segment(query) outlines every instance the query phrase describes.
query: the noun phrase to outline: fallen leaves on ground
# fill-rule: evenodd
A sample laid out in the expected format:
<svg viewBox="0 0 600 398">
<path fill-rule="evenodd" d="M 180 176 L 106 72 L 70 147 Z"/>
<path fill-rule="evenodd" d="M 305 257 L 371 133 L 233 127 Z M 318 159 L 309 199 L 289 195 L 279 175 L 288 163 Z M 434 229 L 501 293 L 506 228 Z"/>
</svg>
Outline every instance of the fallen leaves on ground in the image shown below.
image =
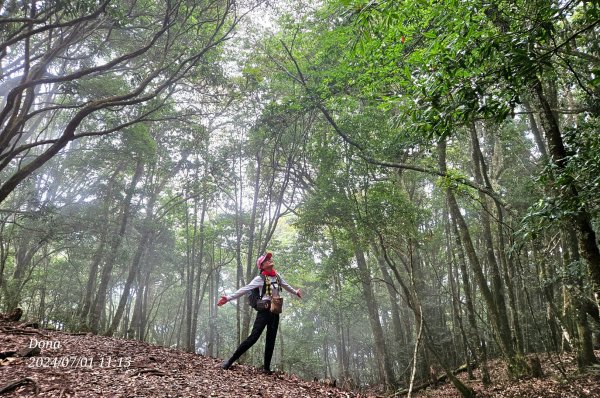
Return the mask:
<svg viewBox="0 0 600 398">
<path fill-rule="evenodd" d="M 60 344 L 59 348 L 43 348 L 38 356 L 26 357 L 11 357 L 0 361 L 0 388 L 23 379 L 32 379 L 36 385 L 26 382 L 9 392 L 3 393 L 3 397 L 34 397 L 34 387 L 39 387 L 38 397 L 128 397 L 261 397 L 265 398 L 288 397 L 368 397 L 368 395 L 326 386 L 322 384 L 303 380 L 296 376 L 277 372 L 272 375 L 261 374 L 256 368 L 244 365 L 235 365 L 229 370 L 221 370 L 220 365 L 222 360 L 137 341 L 105 337 L 90 334 L 82 335 L 72 335 L 61 332 L 40 330 L 41 334 L 15 334 L 14 330 L 0 328 L 0 352 L 17 351 L 30 345 L 31 339 L 47 342 L 48 346 Z"/>
<path fill-rule="evenodd" d="M 478 370 L 474 372 L 475 380 L 468 380 L 466 372 L 458 376 L 460 380 L 475 390 L 477 397 L 487 398 L 492 397 L 521 398 L 600 398 L 600 368 L 592 368 L 584 373 L 578 373 L 576 360 L 571 352 L 560 355 L 553 354 L 538 354 L 545 376 L 541 378 L 529 378 L 521 380 L 510 380 L 507 375 L 506 364 L 499 360 L 490 361 L 489 366 L 492 385 L 484 387 L 480 380 L 481 375 Z M 448 398 L 461 396 L 451 383 L 447 383 L 436 388 L 431 387 L 413 396 L 415 397 Z M 600 359 L 600 351 L 596 351 L 596 357 Z M 559 367 L 563 369 L 564 373 L 560 371 Z"/>
<path fill-rule="evenodd" d="M 222 360 L 137 341 L 106 337 L 89 334 L 75 335 L 62 332 L 21 328 L 16 324 L 2 323 L 0 329 L 0 389 L 12 383 L 23 382 L 10 392 L 3 393 L 1 397 L 128 397 L 260 397 L 264 398 L 289 397 L 345 397 L 349 398 L 374 397 L 374 393 L 363 393 L 348 391 L 301 379 L 297 376 L 280 373 L 265 376 L 252 366 L 236 365 L 226 371 L 219 368 Z M 508 380 L 505 364 L 501 361 L 491 361 L 489 365 L 493 384 L 485 388 L 479 380 L 480 374 L 475 370 L 476 380 L 467 380 L 466 373 L 459 375 L 460 379 L 474 389 L 478 397 L 541 397 L 545 398 L 600 397 L 600 370 L 579 374 L 576 370 L 576 362 L 572 354 L 554 355 L 542 354 L 540 358 L 545 375 L 542 379 Z M 428 388 L 413 397 L 460 397 L 450 382 L 436 388 Z M 46 345 L 37 355 L 26 357 L 13 354 L 27 355 L 32 338 Z M 565 369 L 566 379 L 554 364 L 559 364 Z M 38 396 L 33 392 L 39 388 Z M 595 353 L 600 358 L 600 350 Z"/>
</svg>

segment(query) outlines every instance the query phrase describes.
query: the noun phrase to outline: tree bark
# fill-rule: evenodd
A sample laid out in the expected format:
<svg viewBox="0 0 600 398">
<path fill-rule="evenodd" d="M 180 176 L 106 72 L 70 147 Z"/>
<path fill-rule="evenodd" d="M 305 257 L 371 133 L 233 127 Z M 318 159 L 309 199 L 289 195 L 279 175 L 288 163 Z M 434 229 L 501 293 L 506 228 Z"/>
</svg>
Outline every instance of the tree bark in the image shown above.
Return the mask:
<svg viewBox="0 0 600 398">
<path fill-rule="evenodd" d="M 578 289 L 571 289 L 570 295 L 571 297 L 570 303 L 575 322 L 577 333 L 577 361 L 579 369 L 583 369 L 588 366 L 598 363 L 594 351 L 592 335 L 588 321 L 581 290 L 583 290 L 583 282 L 581 277 L 577 277 L 577 281 Z M 571 266 L 576 265 L 581 259 L 578 246 L 576 233 L 571 228 L 564 232 L 563 237 L 566 241 L 568 250 L 566 260 L 566 265 Z"/>
<path fill-rule="evenodd" d="M 502 279 L 499 265 L 495 253 L 488 206 L 487 205 L 487 197 L 479 192 L 479 197 L 481 204 L 481 209 L 479 213 L 483 234 L 483 239 L 485 246 L 485 252 L 488 266 L 492 279 L 492 286 L 491 290 L 498 318 L 499 333 L 503 336 L 501 338 L 503 342 L 512 342 L 512 335 L 508 319 L 507 308 L 505 301 L 504 283 Z M 474 174 L 475 180 L 480 184 L 484 184 L 483 169 L 480 149 L 477 132 L 473 122 L 470 126 L 472 157 L 474 168 Z"/>
<path fill-rule="evenodd" d="M 582 207 L 574 216 L 570 217 L 570 222 L 572 222 L 576 231 L 579 248 L 582 257 L 586 260 L 596 295 L 600 295 L 600 250 L 597 244 L 597 239 L 596 234 L 592 226 L 590 214 Z M 558 122 L 550 104 L 543 91 L 542 84 L 540 80 L 536 78 L 533 88 L 542 109 L 542 120 L 544 127 L 545 136 L 552 161 L 561 171 L 565 170 L 568 160 L 568 154 L 565 147 Z M 574 182 L 570 182 L 564 194 L 570 199 L 575 201 L 579 201 L 579 194 Z"/>
<path fill-rule="evenodd" d="M 533 241 L 533 259 L 539 259 L 540 279 L 540 286 L 542 286 L 542 292 L 546 302 L 546 317 L 550 330 L 552 342 L 552 348 L 558 352 L 560 348 L 560 334 L 557 323 L 560 322 L 563 328 L 567 328 L 560 312 L 556 307 L 555 302 L 555 294 L 553 284 L 547 282 L 555 276 L 550 273 L 550 269 L 546 259 L 541 250 L 539 242 Z"/>
<path fill-rule="evenodd" d="M 192 220 L 190 226 L 190 209 L 186 205 L 185 212 L 186 248 L 185 277 L 185 304 L 183 318 L 183 348 L 191 353 L 195 342 L 192 333 L 193 303 L 194 287 L 196 267 L 196 249 L 198 230 L 198 199 L 195 194 L 198 183 L 198 178 L 196 173 L 193 178 L 193 187 L 189 188 L 190 194 L 194 196 L 192 210 Z"/>
<path fill-rule="evenodd" d="M 3 218 L 0 223 L 0 301 L 2 301 L 2 293 L 6 291 L 4 272 L 10 251 L 9 249 L 10 245 L 10 240 L 6 239 L 5 229 L 8 218 Z M 8 307 L 6 310 L 9 311 Z"/>
</svg>

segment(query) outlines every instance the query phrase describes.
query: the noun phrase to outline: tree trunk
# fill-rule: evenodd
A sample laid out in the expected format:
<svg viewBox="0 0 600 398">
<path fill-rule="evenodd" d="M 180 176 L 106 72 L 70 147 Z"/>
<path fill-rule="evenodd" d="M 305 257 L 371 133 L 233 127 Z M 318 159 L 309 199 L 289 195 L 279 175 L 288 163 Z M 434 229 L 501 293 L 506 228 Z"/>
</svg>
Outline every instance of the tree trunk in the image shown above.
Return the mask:
<svg viewBox="0 0 600 398">
<path fill-rule="evenodd" d="M 387 388 L 394 388 L 396 385 L 390 358 L 386 347 L 384 335 L 375 298 L 371 281 L 371 276 L 363 251 L 357 246 L 355 246 L 355 255 L 361 278 L 362 292 L 367 309 L 373 333 L 375 345 L 375 351 L 377 355 L 378 368 L 380 379 Z M 356 245 L 359 239 L 354 239 Z"/>
<path fill-rule="evenodd" d="M 191 352 L 195 344 L 193 335 L 192 337 L 193 299 L 194 287 L 196 264 L 195 266 L 196 252 L 196 246 L 198 226 L 198 216 L 197 214 L 198 202 L 197 198 L 194 198 L 192 211 L 193 225 L 194 226 L 190 227 L 190 217 L 189 210 L 186 205 L 186 220 L 185 224 L 186 230 L 186 273 L 185 296 L 185 305 L 183 321 L 184 321 L 183 345 L 185 350 Z M 194 181 L 195 186 L 199 183 L 196 177 Z M 190 228 L 192 229 L 190 238 Z"/>
<path fill-rule="evenodd" d="M 473 304 L 473 295 L 467 265 L 467 261 L 464 253 L 463 246 L 456 220 L 451 219 L 453 230 L 453 235 L 455 239 L 458 256 L 458 263 L 461 271 L 462 283 L 465 294 L 465 305 L 467 312 L 467 318 L 469 326 L 469 336 L 476 348 L 474 352 L 482 373 L 482 383 L 486 386 L 491 384 L 491 380 L 488 367 L 487 349 L 485 342 L 482 338 L 477 324 L 476 317 L 475 308 Z"/>
<path fill-rule="evenodd" d="M 341 313 L 340 311 L 335 311 L 336 324 L 338 335 L 336 346 L 338 362 L 338 367 L 340 370 L 340 376 L 344 381 L 350 379 L 350 359 L 347 348 L 348 344 L 344 330 L 344 324 Z M 341 287 L 340 276 L 334 272 L 332 274 L 332 278 L 334 293 L 337 297 L 341 292 Z M 335 237 L 332 238 L 333 251 L 336 252 L 336 244 Z"/>
<path fill-rule="evenodd" d="M 498 310 L 498 305 L 503 305 L 505 302 L 496 296 L 499 292 L 497 287 L 493 293 L 489 287 L 471 238 L 468 226 L 461 212 L 451 187 L 446 188 L 446 194 L 451 216 L 457 225 L 463 246 L 468 258 L 474 273 L 476 281 L 485 301 L 496 337 L 501 350 L 508 363 L 509 374 L 514 377 L 518 378 L 530 372 L 527 364 L 521 356 L 517 355 L 512 344 L 511 334 L 508 328 L 509 324 L 505 306 L 502 310 Z M 441 172 L 446 173 L 446 144 L 445 140 L 441 140 L 438 147 L 439 157 L 439 167 Z M 497 285 L 497 280 L 493 282 Z M 494 279 L 499 277 L 497 274 Z"/>
<path fill-rule="evenodd" d="M 90 310 L 98 276 L 98 271 L 104 254 L 104 250 L 108 239 L 110 205 L 115 181 L 117 176 L 121 171 L 121 165 L 120 163 L 108 180 L 106 196 L 104 201 L 103 218 L 103 225 L 98 245 L 94 253 L 88 274 L 88 276 L 83 304 L 79 312 L 80 322 L 85 324 Z"/>
<path fill-rule="evenodd" d="M 542 159 L 546 159 L 548 155 L 547 153 L 546 146 L 542 138 L 542 135 L 539 129 L 538 124 L 535 118 L 535 115 L 533 111 L 531 106 L 528 101 L 523 101 L 524 108 L 528 113 L 528 117 L 530 128 L 536 144 L 541 155 Z"/>
<path fill-rule="evenodd" d="M 542 292 L 546 302 L 546 317 L 550 330 L 552 342 L 552 349 L 556 351 L 560 351 L 560 335 L 557 322 L 560 322 L 563 326 L 563 328 L 566 327 L 565 323 L 560 312 L 555 305 L 555 294 L 553 284 L 547 282 L 555 276 L 550 274 L 549 267 L 546 260 L 546 256 L 542 254 L 539 242 L 535 241 L 533 243 L 533 259 L 539 259 L 540 279 L 540 286 L 542 286 Z"/>
<path fill-rule="evenodd" d="M 97 293 L 90 316 L 90 330 L 94 333 L 99 333 L 100 320 L 105 307 L 109 281 L 113 267 L 117 259 L 118 252 L 128 224 L 130 213 L 131 202 L 137 185 L 143 171 L 143 161 L 140 157 L 137 161 L 135 172 L 124 201 L 120 227 L 118 232 L 114 237 L 110 248 L 109 255 L 102 270 L 101 278 Z"/>
<path fill-rule="evenodd" d="M 149 222 L 148 222 L 143 226 L 143 230 L 139 245 L 132 261 L 120 300 L 110 326 L 104 335 L 108 336 L 112 336 L 118 327 L 124 312 L 126 304 L 129 300 L 130 290 L 135 278 L 139 271 L 140 264 L 143 256 L 150 242 L 152 233 L 150 229 Z M 152 213 L 148 213 L 148 218 L 152 218 Z"/>
<path fill-rule="evenodd" d="M 243 230 L 244 226 L 243 207 L 243 187 L 242 178 L 243 174 L 241 169 L 242 165 L 242 156 L 240 153 L 239 164 L 239 174 L 235 175 L 239 178 L 235 181 L 234 188 L 234 193 L 236 212 L 235 218 L 236 238 L 236 290 L 240 288 L 243 278 L 242 249 Z M 240 344 L 242 340 L 242 332 L 241 305 L 236 305 L 236 340 L 237 344 Z M 239 188 L 237 183 L 238 179 L 240 181 Z"/>
<path fill-rule="evenodd" d="M 262 157 L 260 153 L 256 153 L 256 166 L 254 184 L 253 200 L 250 220 L 248 228 L 248 248 L 246 256 L 246 266 L 245 279 L 241 283 L 245 284 L 250 282 L 257 272 L 254 266 L 257 257 L 254 252 L 256 229 L 256 222 L 258 206 L 258 200 L 260 193 L 261 169 Z M 243 320 L 241 335 L 246 337 L 249 333 L 250 323 L 252 316 L 249 305 L 241 305 L 242 310 Z"/>
<path fill-rule="evenodd" d="M 507 310 L 505 300 L 504 285 L 501 275 L 499 266 L 495 254 L 489 212 L 486 195 L 479 191 L 479 197 L 482 207 L 479 213 L 483 232 L 483 238 L 488 267 L 492 277 L 492 293 L 498 319 L 499 332 L 502 336 L 501 338 L 503 342 L 512 342 L 512 335 L 508 319 Z M 474 167 L 474 173 L 475 181 L 481 185 L 485 184 L 483 176 L 483 168 L 479 143 L 475 126 L 473 122 L 470 127 L 471 139 L 472 158 Z"/>
<path fill-rule="evenodd" d="M 421 329 L 423 337 L 423 342 L 426 350 L 433 354 L 440 365 L 444 368 L 453 384 L 459 391 L 464 398 L 471 398 L 475 396 L 473 390 L 467 386 L 454 376 L 442 357 L 438 353 L 432 340 L 430 332 L 425 319 L 424 318 L 422 309 L 414 281 L 414 277 L 411 278 L 413 283 L 411 283 L 412 291 L 404 281 L 394 263 L 389 257 L 385 248 L 382 236 L 379 236 L 383 257 L 393 272 L 405 296 L 405 300 L 415 316 L 416 324 L 421 325 Z M 418 338 L 416 344 L 419 344 Z"/>
<path fill-rule="evenodd" d="M 471 345 L 469 339 L 465 330 L 462 313 L 460 306 L 461 301 L 460 296 L 460 287 L 458 280 L 457 262 L 452 249 L 451 241 L 452 233 L 450 229 L 450 218 L 446 206 L 444 213 L 444 230 L 446 251 L 447 255 L 446 258 L 448 270 L 448 279 L 450 284 L 452 299 L 452 306 L 453 318 L 458 325 L 463 343 L 462 347 L 468 374 L 470 380 L 474 379 L 472 367 L 472 362 L 468 353 L 470 349 L 474 354 L 476 362 L 479 362 L 476 348 Z"/>
<path fill-rule="evenodd" d="M 207 349 L 206 354 L 210 357 L 215 357 L 216 341 L 215 333 L 217 325 L 217 319 L 216 321 L 217 312 L 216 303 L 218 299 L 219 273 L 220 275 L 219 269 L 216 269 L 217 260 L 216 259 L 215 247 L 213 243 L 211 261 L 211 269 L 215 270 L 210 277 L 210 283 L 208 303 L 209 309 L 209 318 L 207 334 Z"/>
<path fill-rule="evenodd" d="M 12 277 L 8 282 L 8 295 L 6 299 L 7 305 L 7 309 L 11 311 L 18 307 L 20 303 L 23 288 L 26 281 L 25 277 L 28 270 L 31 270 L 33 259 L 36 253 L 41 249 L 44 244 L 43 240 L 39 242 L 31 243 L 35 238 L 27 236 L 23 239 L 20 239 L 18 244 L 15 244 L 15 250 L 14 261 L 15 265 Z"/>
<path fill-rule="evenodd" d="M 475 398 L 475 394 L 474 390 L 470 387 L 466 385 L 455 376 L 451 368 L 446 365 L 444 360 L 441 357 L 439 351 L 435 349 L 435 345 L 431 338 L 431 334 L 429 333 L 427 325 L 425 321 L 423 321 L 424 333 L 424 341 L 426 349 L 435 357 L 438 363 L 442 366 L 448 377 L 451 381 L 455 387 L 460 393 L 462 397 L 467 398 Z"/>
<path fill-rule="evenodd" d="M 13 247 L 14 245 L 13 270 L 12 277 L 5 282 L 7 293 L 6 302 L 7 310 L 11 311 L 19 307 L 21 300 L 21 296 L 24 285 L 26 282 L 26 275 L 32 271 L 34 266 L 34 257 L 46 243 L 48 232 L 44 232 L 42 236 L 38 234 L 25 231 L 21 231 L 14 240 Z M 26 212 L 35 211 L 35 198 L 30 197 L 26 205 Z M 32 182 L 32 186 L 30 187 L 33 191 L 37 191 L 37 183 Z"/>
<path fill-rule="evenodd" d="M 2 293 L 5 292 L 6 287 L 5 284 L 4 272 L 10 251 L 10 240 L 6 239 L 6 235 L 5 233 L 8 217 L 3 218 L 0 224 L 0 302 L 2 302 Z M 4 310 L 9 311 L 9 309 L 7 308 Z M 2 307 L 0 307 L 1 312 Z"/>
<path fill-rule="evenodd" d="M 479 191 L 479 197 L 481 204 L 480 216 L 482 220 L 484 242 L 487 248 L 486 252 L 488 261 L 492 272 L 493 290 L 498 309 L 502 313 L 500 318 L 508 320 L 507 309 L 504 297 L 504 284 L 501 277 L 500 268 L 495 254 L 490 217 L 489 201 L 485 194 Z M 512 327 L 517 345 L 516 349 L 518 353 L 522 353 L 523 346 L 523 342 L 515 295 L 513 287 L 511 283 L 514 279 L 509 276 L 508 263 L 504 241 L 503 222 L 503 209 L 496 201 L 496 206 L 498 222 L 498 241 L 500 262 L 503 266 L 504 279 L 509 300 Z M 491 190 L 493 189 L 488 173 L 487 166 L 480 146 L 475 123 L 470 125 L 472 156 L 474 168 L 475 181 Z M 503 326 L 510 334 L 511 326 L 508 324 Z"/>
<path fill-rule="evenodd" d="M 596 234 L 592 226 L 590 214 L 582 207 L 578 213 L 570 218 L 577 233 L 577 237 L 580 253 L 587 263 L 595 293 L 600 296 L 600 250 L 597 244 Z M 542 110 L 542 119 L 544 127 L 545 136 L 552 161 L 561 171 L 565 169 L 568 161 L 568 155 L 562 137 L 558 121 L 549 102 L 544 94 L 541 81 L 537 77 L 534 86 L 534 91 L 540 103 Z M 565 193 L 572 200 L 579 201 L 579 195 L 574 182 L 570 182 Z"/>
<path fill-rule="evenodd" d="M 150 316 L 148 307 L 150 287 L 150 273 L 151 272 L 147 271 L 144 276 L 143 283 L 141 282 L 140 292 L 138 293 L 141 297 L 140 303 L 141 302 L 138 325 L 137 327 L 136 334 L 137 338 L 141 341 L 145 341 L 148 334 L 150 326 L 149 317 Z M 164 294 L 164 290 L 161 294 Z"/>
<path fill-rule="evenodd" d="M 189 352 L 196 352 L 195 339 L 197 332 L 199 310 L 200 308 L 200 295 L 204 290 L 201 283 L 201 278 L 203 266 L 204 254 L 204 248 L 205 238 L 204 234 L 205 228 L 204 222 L 208 204 L 208 198 L 204 197 L 202 205 L 199 230 L 199 248 L 195 258 L 194 267 L 197 267 L 195 282 L 194 281 L 195 287 L 194 299 L 191 314 L 192 314 L 191 333 L 192 338 L 189 342 Z"/>
<path fill-rule="evenodd" d="M 571 296 L 571 306 L 574 316 L 577 333 L 577 361 L 579 369 L 583 369 L 588 366 L 598 363 L 597 359 L 594 352 L 592 334 L 588 321 L 584 303 L 584 299 L 580 290 L 583 290 L 583 282 L 581 277 L 577 277 L 577 281 L 578 289 L 572 289 Z M 567 240 L 568 255 L 566 265 L 570 267 L 577 264 L 581 259 L 577 242 L 577 238 L 575 232 L 569 228 L 563 236 Z"/>
<path fill-rule="evenodd" d="M 142 281 L 143 276 L 138 273 L 137 282 L 136 296 L 135 300 L 131 319 L 130 328 L 133 332 L 127 337 L 142 340 L 140 336 L 140 328 L 142 319 L 142 305 L 143 295 L 146 289 L 146 285 Z M 160 339 L 157 344 L 161 344 Z M 166 344 L 163 340 L 162 345 Z"/>
<path fill-rule="evenodd" d="M 383 277 L 389 295 L 391 312 L 392 324 L 394 332 L 394 346 L 396 353 L 396 357 L 398 357 L 398 348 L 406 344 L 406 340 L 400 317 L 400 308 L 398 304 L 399 298 L 392 279 L 384 259 L 379 248 L 375 243 L 372 246 L 378 262 L 379 267 Z"/>
</svg>

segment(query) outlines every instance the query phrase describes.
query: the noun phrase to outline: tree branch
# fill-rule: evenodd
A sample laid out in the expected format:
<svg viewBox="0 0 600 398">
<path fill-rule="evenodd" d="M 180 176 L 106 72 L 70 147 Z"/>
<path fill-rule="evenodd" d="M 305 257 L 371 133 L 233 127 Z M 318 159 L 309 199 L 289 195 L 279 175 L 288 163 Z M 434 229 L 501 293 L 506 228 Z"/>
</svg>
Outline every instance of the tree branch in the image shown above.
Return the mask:
<svg viewBox="0 0 600 398">
<path fill-rule="evenodd" d="M 297 61 L 285 43 L 281 42 L 287 54 L 293 62 L 298 75 L 294 77 L 294 75 L 285 68 L 285 72 L 292 77 L 303 86 L 309 97 L 338 135 L 347 143 L 358 150 L 357 155 L 365 161 L 371 164 L 388 168 L 402 169 L 416 171 L 438 177 L 451 178 L 456 182 L 468 186 L 489 196 L 497 202 L 503 207 L 510 210 L 511 208 L 509 204 L 495 192 L 487 187 L 478 184 L 463 178 L 458 179 L 452 176 L 447 173 L 410 164 L 385 161 L 376 159 L 366 153 L 366 148 L 361 144 L 354 140 L 344 131 L 339 126 L 335 121 L 328 110 L 317 96 L 312 93 Z"/>
</svg>

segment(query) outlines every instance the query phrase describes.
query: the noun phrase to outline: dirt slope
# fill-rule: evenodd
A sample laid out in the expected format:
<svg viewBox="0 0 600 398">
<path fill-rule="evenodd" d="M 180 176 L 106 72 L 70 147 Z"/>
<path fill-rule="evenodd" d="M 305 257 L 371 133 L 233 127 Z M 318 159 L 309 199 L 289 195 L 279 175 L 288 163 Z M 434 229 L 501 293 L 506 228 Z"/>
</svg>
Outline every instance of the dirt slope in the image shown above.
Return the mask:
<svg viewBox="0 0 600 398">
<path fill-rule="evenodd" d="M 220 369 L 220 360 L 136 341 L 90 335 L 71 335 L 60 332 L 22 328 L 14 329 L 16 324 L 2 323 L 0 327 L 0 354 L 0 376 L 0 389 L 20 380 L 23 384 L 0 396 L 10 397 L 190 397 L 367 397 L 354 392 L 346 391 L 299 379 L 295 376 L 283 374 L 263 375 L 254 368 L 243 365 L 236 365 L 227 371 Z M 37 344 L 42 351 L 33 357 L 18 357 L 13 355 L 2 359 L 8 353 Z"/>
<path fill-rule="evenodd" d="M 22 323 L 0 323 L 0 397 L 7 397 L 199 397 L 345 397 L 368 398 L 376 395 L 341 390 L 313 382 L 304 381 L 293 375 L 282 374 L 264 375 L 251 366 L 237 365 L 227 372 L 220 368 L 220 360 L 136 341 L 92 335 L 73 335 L 61 332 L 24 328 Z M 600 368 L 584 374 L 577 374 L 575 360 L 572 354 L 565 354 L 560 357 L 553 355 L 540 355 L 545 376 L 541 378 L 516 381 L 507 379 L 505 365 L 500 361 L 492 361 L 489 365 L 494 385 L 484 388 L 478 380 L 468 381 L 464 373 L 458 376 L 477 391 L 477 397 L 531 397 L 556 398 L 579 397 L 600 398 Z M 414 397 L 460 397 L 451 383 L 419 392 Z M 32 344 L 41 346 L 41 351 L 30 357 L 24 357 Z M 22 383 L 2 394 L 2 389 L 16 382 Z M 567 378 L 557 369 L 557 363 L 563 368 Z M 25 348 L 24 352 L 14 353 Z"/>
<path fill-rule="evenodd" d="M 600 367 L 594 367 L 583 373 L 577 372 L 577 365 L 573 353 L 563 353 L 560 357 L 556 354 L 540 353 L 537 357 L 540 361 L 544 376 L 539 378 L 529 378 L 517 381 L 508 379 L 506 365 L 502 360 L 490 361 L 489 366 L 492 385 L 484 387 L 480 380 L 481 376 L 477 369 L 474 373 L 476 380 L 468 380 L 466 373 L 462 373 L 458 377 L 475 390 L 477 397 L 484 398 L 490 397 L 533 398 L 600 398 Z M 460 397 L 460 395 L 450 382 L 436 388 L 432 387 L 413 395 L 416 398 L 448 398 Z M 596 356 L 600 359 L 600 350 L 596 350 Z M 530 359 L 536 355 L 530 354 Z"/>
</svg>

